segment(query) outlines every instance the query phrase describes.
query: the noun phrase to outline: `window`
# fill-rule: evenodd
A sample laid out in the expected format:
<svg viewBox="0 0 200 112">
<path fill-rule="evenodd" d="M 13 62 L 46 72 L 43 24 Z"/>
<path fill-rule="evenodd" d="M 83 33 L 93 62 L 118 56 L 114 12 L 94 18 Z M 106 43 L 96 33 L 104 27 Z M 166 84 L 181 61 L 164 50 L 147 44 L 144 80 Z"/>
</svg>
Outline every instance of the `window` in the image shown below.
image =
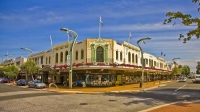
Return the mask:
<svg viewBox="0 0 200 112">
<path fill-rule="evenodd" d="M 76 51 L 76 60 L 78 60 L 78 51 Z"/>
<path fill-rule="evenodd" d="M 49 65 L 51 62 L 51 57 L 49 55 Z"/>
<path fill-rule="evenodd" d="M 96 61 L 99 62 L 104 62 L 104 50 L 100 45 L 98 48 L 97 46 L 96 53 Z"/>
<path fill-rule="evenodd" d="M 63 52 L 61 52 L 60 55 L 60 62 L 63 62 Z"/>
<path fill-rule="evenodd" d="M 136 65 L 138 62 L 138 57 L 136 53 Z"/>
<path fill-rule="evenodd" d="M 154 68 L 156 65 L 156 61 L 154 61 Z"/>
<path fill-rule="evenodd" d="M 57 52 L 55 58 L 56 56 L 56 63 L 58 63 L 58 54 Z"/>
<path fill-rule="evenodd" d="M 134 63 L 134 53 L 132 53 L 132 63 Z"/>
<path fill-rule="evenodd" d="M 48 57 L 46 57 L 46 65 L 48 61 Z"/>
<path fill-rule="evenodd" d="M 81 59 L 84 59 L 84 50 L 81 50 Z"/>
<path fill-rule="evenodd" d="M 41 56 L 41 64 L 43 64 L 43 56 Z"/>
<path fill-rule="evenodd" d="M 123 57 L 122 56 L 122 52 L 120 52 L 120 58 L 121 62 Z"/>
<path fill-rule="evenodd" d="M 116 51 L 116 60 L 118 60 L 118 51 Z"/>
<path fill-rule="evenodd" d="M 128 62 L 131 62 L 131 54 L 132 53 L 128 52 Z"/>
<path fill-rule="evenodd" d="M 148 59 L 146 59 L 146 65 L 148 65 Z"/>
</svg>

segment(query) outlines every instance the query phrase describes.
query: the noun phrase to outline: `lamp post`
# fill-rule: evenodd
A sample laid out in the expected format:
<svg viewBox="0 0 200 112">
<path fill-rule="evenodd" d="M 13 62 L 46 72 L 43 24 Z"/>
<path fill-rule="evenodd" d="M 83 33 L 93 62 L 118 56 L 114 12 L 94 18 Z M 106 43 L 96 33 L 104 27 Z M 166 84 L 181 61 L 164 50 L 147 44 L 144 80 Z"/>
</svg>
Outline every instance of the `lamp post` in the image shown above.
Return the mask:
<svg viewBox="0 0 200 112">
<path fill-rule="evenodd" d="M 12 58 L 11 64 L 14 63 L 15 57 L 12 55 L 5 54 L 7 55 L 4 56 L 11 56 Z"/>
<path fill-rule="evenodd" d="M 69 75 L 69 88 L 72 89 L 72 74 L 73 70 L 72 72 L 72 67 L 73 63 L 72 65 L 73 61 L 73 51 L 74 43 L 75 43 L 78 36 L 78 34 L 72 30 L 70 30 L 67 28 L 62 28 L 59 30 L 66 32 L 68 33 L 66 34 L 70 35 L 71 32 L 74 36 L 74 38 L 72 43 L 70 47 L 70 62 Z"/>
<path fill-rule="evenodd" d="M 30 53 L 28 57 L 28 59 L 29 59 L 32 53 L 32 50 L 28 48 L 20 48 L 23 50 L 28 50 Z"/>
<path fill-rule="evenodd" d="M 32 53 L 32 50 L 28 48 L 20 48 L 23 50 L 28 50 L 30 53 L 28 57 L 28 61 Z M 28 77 L 26 73 L 26 80 L 28 80 Z"/>
<path fill-rule="evenodd" d="M 177 58 L 173 58 L 172 61 L 173 61 L 172 66 L 174 64 L 174 60 L 179 59 L 181 59 L 179 57 Z M 177 77 L 176 75 L 175 77 Z"/>
<path fill-rule="evenodd" d="M 139 44 L 142 40 L 145 45 L 144 39 L 145 40 L 151 40 L 151 38 L 149 37 L 145 38 L 143 38 L 137 41 L 137 43 L 139 47 L 141 52 L 142 62 L 142 79 L 140 83 L 140 88 L 144 87 L 143 86 L 144 76 L 144 64 L 143 59 L 144 61 L 143 57 L 143 53 L 142 49 Z"/>
</svg>

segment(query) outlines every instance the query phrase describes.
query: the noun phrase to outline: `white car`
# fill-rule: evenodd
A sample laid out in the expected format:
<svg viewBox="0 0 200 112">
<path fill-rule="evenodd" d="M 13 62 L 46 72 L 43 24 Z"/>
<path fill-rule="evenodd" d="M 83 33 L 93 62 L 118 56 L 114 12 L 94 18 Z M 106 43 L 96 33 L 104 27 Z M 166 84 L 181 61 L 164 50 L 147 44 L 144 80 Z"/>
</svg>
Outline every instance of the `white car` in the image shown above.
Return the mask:
<svg viewBox="0 0 200 112">
<path fill-rule="evenodd" d="M 36 88 L 46 88 L 46 84 L 42 82 L 39 80 L 35 80 L 28 82 L 28 87 L 31 88 L 31 87 Z"/>
<path fill-rule="evenodd" d="M 192 78 L 192 82 L 195 83 L 199 83 L 200 81 L 200 75 L 195 75 L 193 80 Z"/>
<path fill-rule="evenodd" d="M 180 82 L 186 82 L 187 78 L 185 77 L 181 77 L 177 80 Z"/>
</svg>

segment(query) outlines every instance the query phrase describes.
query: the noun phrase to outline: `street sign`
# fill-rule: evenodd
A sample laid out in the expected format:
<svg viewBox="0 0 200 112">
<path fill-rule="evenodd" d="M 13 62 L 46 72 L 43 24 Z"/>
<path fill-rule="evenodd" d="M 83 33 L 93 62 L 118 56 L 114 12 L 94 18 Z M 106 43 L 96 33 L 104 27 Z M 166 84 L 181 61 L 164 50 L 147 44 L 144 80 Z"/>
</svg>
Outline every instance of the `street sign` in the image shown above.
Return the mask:
<svg viewBox="0 0 200 112">
<path fill-rule="evenodd" d="M 67 55 L 67 59 L 70 59 L 70 55 Z"/>
<path fill-rule="evenodd" d="M 67 55 L 67 65 L 70 65 L 70 55 Z"/>
</svg>

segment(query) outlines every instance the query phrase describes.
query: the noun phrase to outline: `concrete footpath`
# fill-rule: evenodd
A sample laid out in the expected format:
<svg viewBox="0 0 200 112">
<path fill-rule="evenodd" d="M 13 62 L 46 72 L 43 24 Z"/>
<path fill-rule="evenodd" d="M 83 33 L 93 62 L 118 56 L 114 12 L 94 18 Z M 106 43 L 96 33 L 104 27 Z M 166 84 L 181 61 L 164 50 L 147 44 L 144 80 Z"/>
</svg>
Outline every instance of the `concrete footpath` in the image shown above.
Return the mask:
<svg viewBox="0 0 200 112">
<path fill-rule="evenodd" d="M 46 90 L 51 91 L 55 91 L 60 93 L 73 94 L 94 94 L 111 93 L 127 93 L 138 92 L 152 89 L 157 88 L 163 86 L 164 86 L 168 83 L 172 83 L 177 81 L 170 80 L 172 81 L 159 81 L 144 83 L 142 88 L 141 89 L 139 84 L 133 84 L 120 86 L 110 87 L 74 87 L 71 89 L 67 88 L 69 87 L 63 87 L 65 86 L 58 85 L 58 88 L 54 88 L 52 85 L 52 88 L 46 88 Z M 200 112 L 200 100 L 195 100 L 197 101 L 185 102 L 176 102 L 159 106 L 158 106 L 145 110 L 139 112 Z"/>
</svg>

